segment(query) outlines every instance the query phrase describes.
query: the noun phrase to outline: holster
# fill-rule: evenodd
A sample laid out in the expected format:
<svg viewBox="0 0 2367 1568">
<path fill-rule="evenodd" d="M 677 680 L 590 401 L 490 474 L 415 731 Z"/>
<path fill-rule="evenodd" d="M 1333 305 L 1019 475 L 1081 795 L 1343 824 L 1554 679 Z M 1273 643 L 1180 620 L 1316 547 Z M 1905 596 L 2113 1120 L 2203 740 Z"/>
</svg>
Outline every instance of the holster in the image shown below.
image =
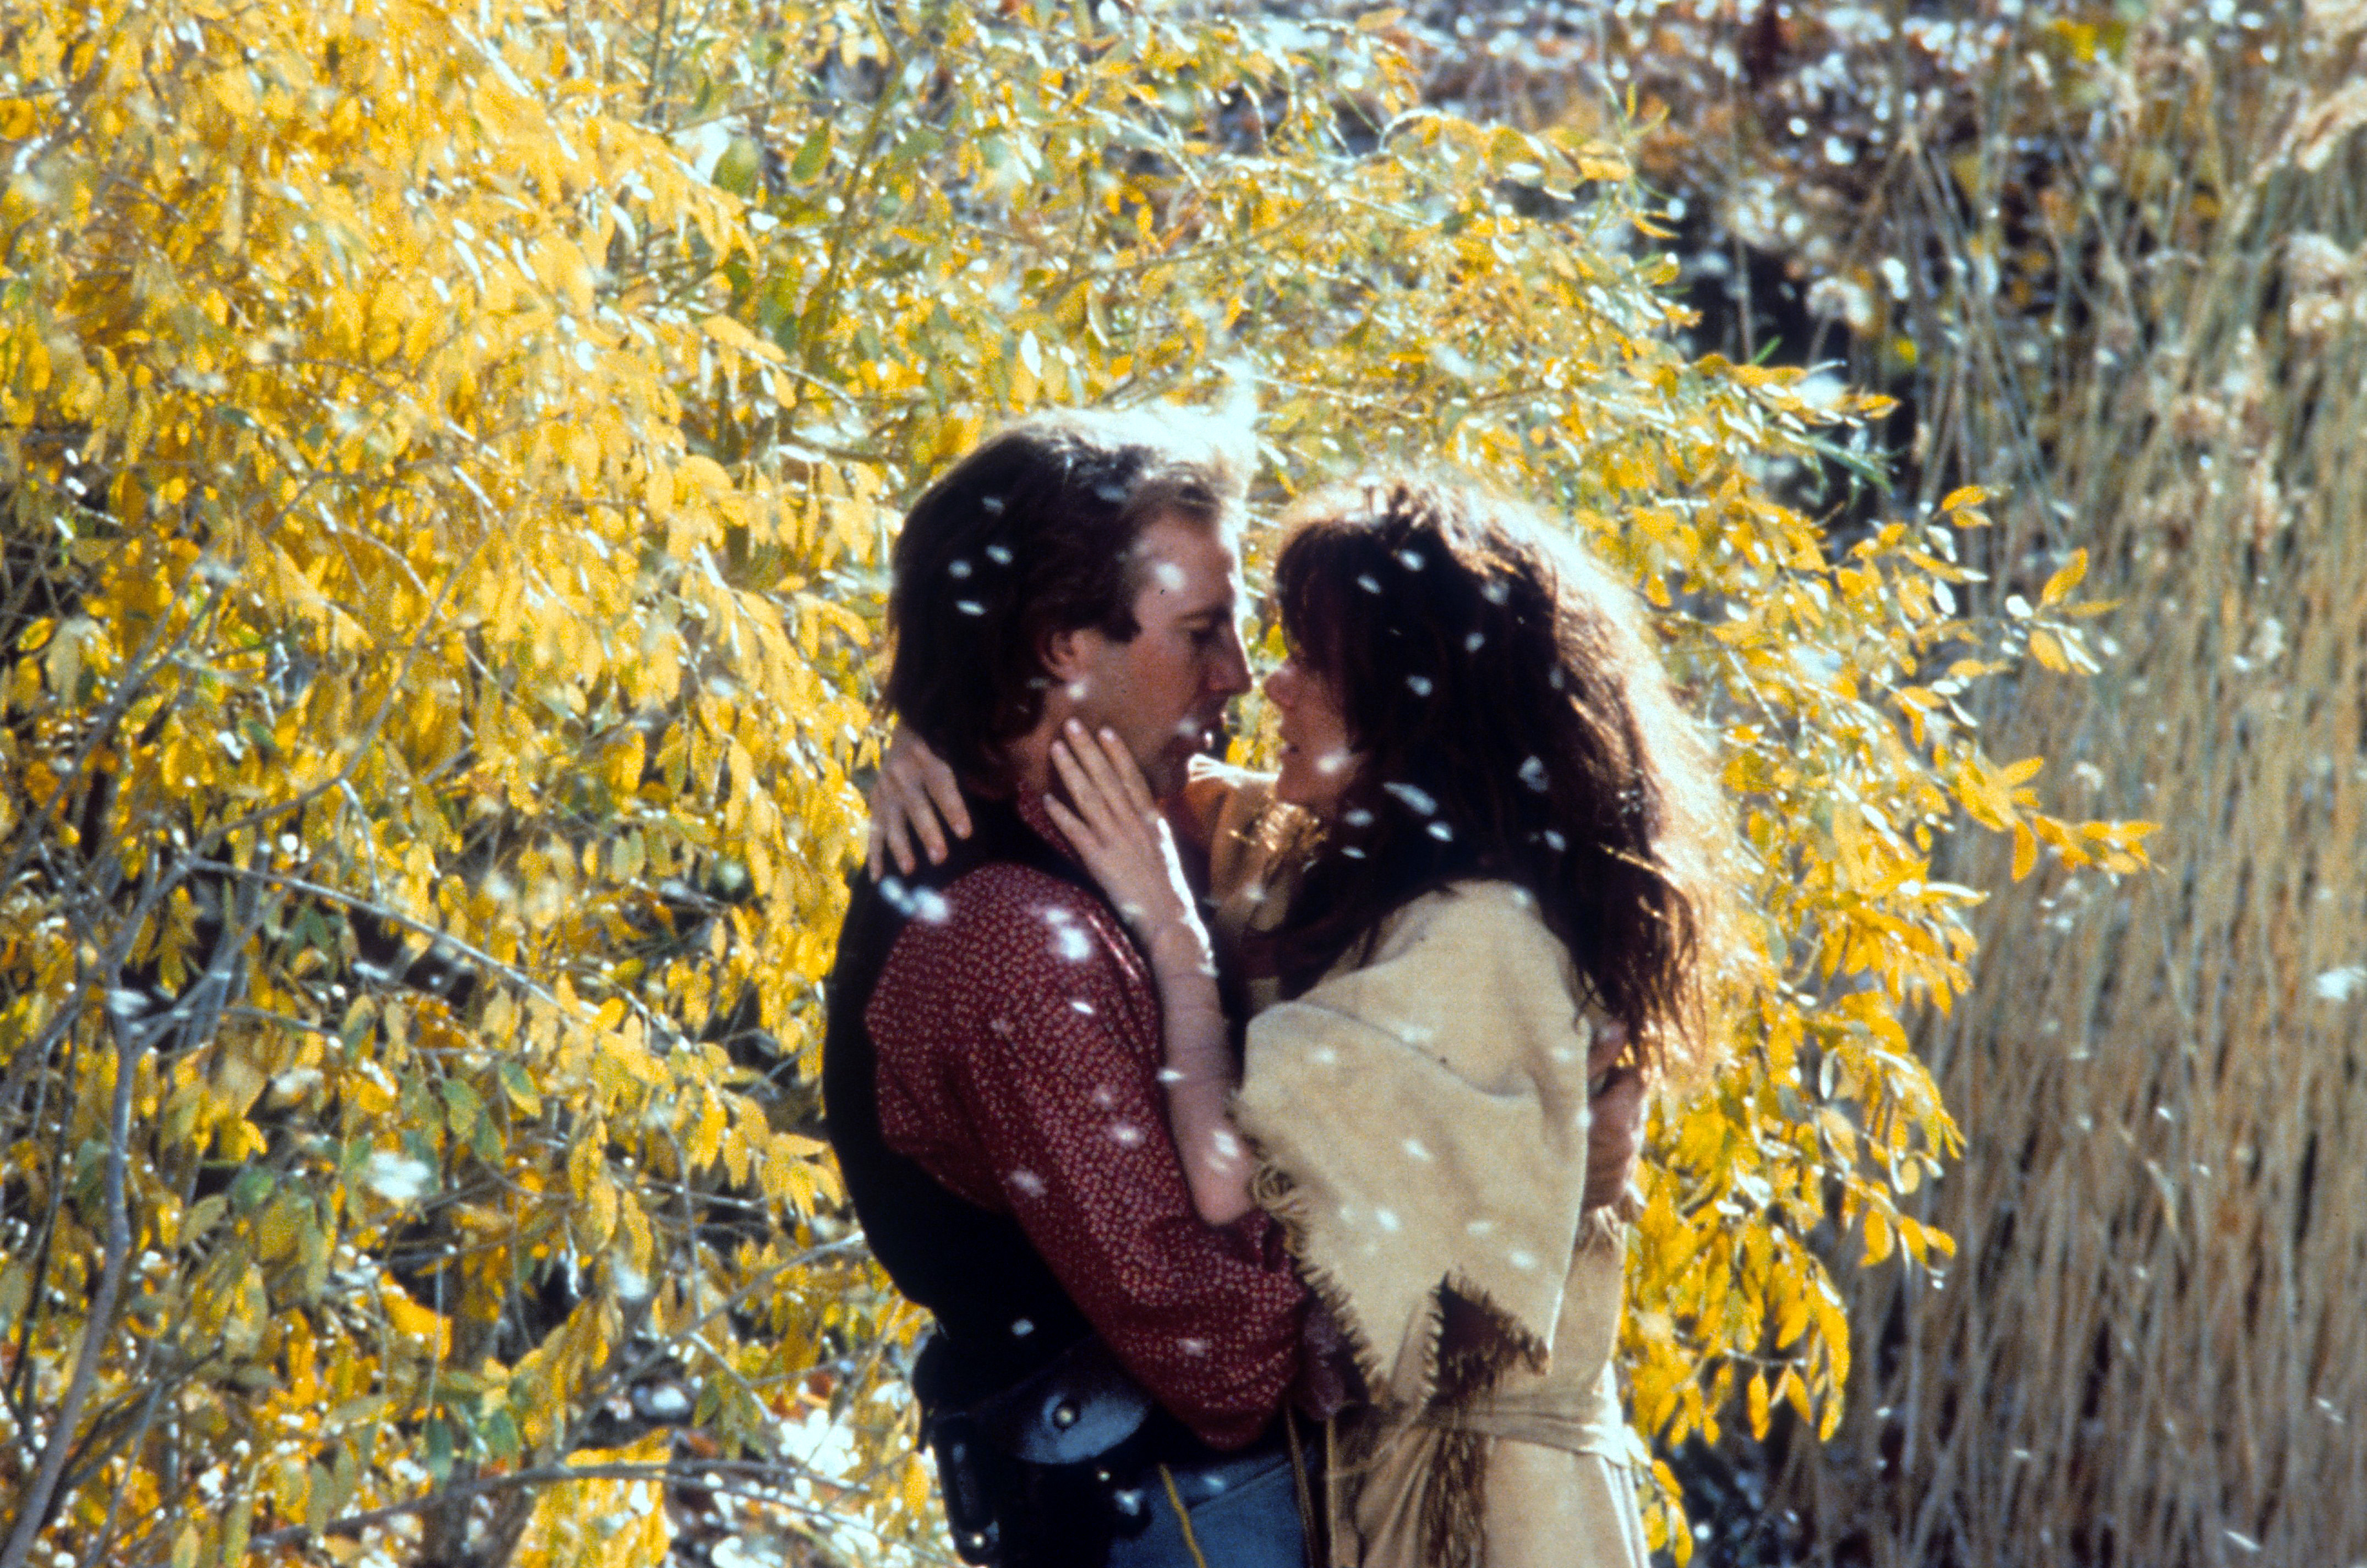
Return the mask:
<svg viewBox="0 0 2367 1568">
<path fill-rule="evenodd" d="M 935 1461 L 956 1549 L 965 1562 L 989 1568 L 1019 1568 L 1032 1562 L 1082 1562 L 1128 1523 L 1110 1469 L 1094 1465 L 1138 1434 L 1153 1414 L 1153 1402 L 1097 1337 L 1088 1337 L 1021 1382 L 980 1398 L 966 1398 L 954 1348 L 942 1335 L 932 1333 L 916 1359 L 912 1382 L 923 1412 L 923 1436 Z"/>
<path fill-rule="evenodd" d="M 1151 1399 L 1098 1337 L 1088 1337 L 1023 1382 L 973 1405 L 969 1413 L 982 1433 L 1001 1450 L 1025 1461 L 1045 1465 L 1076 1464 L 1106 1454 L 1142 1427 L 1155 1407 Z"/>
<path fill-rule="evenodd" d="M 998 1519 L 997 1495 L 1008 1485 L 996 1457 L 985 1451 L 975 1422 L 966 1411 L 929 1414 L 924 1404 L 923 1435 L 938 1472 L 945 1513 L 957 1551 L 965 1562 L 976 1564 L 999 1564 L 1002 1561 L 1002 1534 Z"/>
</svg>

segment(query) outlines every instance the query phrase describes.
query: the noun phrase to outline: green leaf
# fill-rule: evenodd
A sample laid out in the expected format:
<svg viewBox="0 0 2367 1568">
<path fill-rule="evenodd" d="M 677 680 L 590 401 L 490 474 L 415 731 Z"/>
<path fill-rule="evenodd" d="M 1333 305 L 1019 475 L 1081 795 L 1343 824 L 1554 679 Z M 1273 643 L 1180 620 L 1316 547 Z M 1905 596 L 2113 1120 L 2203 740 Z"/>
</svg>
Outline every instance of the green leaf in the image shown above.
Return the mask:
<svg viewBox="0 0 2367 1568">
<path fill-rule="evenodd" d="M 832 126 L 825 120 L 816 124 L 799 146 L 789 165 L 789 178 L 798 185 L 810 184 L 821 172 L 827 161 L 832 144 Z"/>
</svg>

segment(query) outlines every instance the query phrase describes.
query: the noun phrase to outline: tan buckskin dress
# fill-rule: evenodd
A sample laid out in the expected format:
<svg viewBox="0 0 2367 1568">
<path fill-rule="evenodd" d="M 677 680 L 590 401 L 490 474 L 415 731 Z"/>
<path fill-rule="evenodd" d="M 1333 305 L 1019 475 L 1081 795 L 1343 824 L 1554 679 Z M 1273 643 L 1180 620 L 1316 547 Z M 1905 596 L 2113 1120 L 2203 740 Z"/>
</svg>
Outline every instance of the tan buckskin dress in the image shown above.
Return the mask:
<svg viewBox="0 0 2367 1568">
<path fill-rule="evenodd" d="M 1624 1231 L 1607 1213 L 1581 1213 L 1588 1134 L 1587 1058 L 1593 1030 L 1572 964 L 1523 891 L 1505 882 L 1469 881 L 1419 898 L 1387 920 L 1370 952 L 1289 1002 L 1259 997 L 1233 1117 L 1262 1156 L 1259 1197 L 1288 1227 L 1301 1269 L 1350 1337 L 1374 1404 L 1336 1425 L 1327 1506 L 1333 1568 L 1646 1568 L 1649 1558 L 1636 1499 L 1637 1467 L 1648 1461 L 1625 1421 L 1611 1362 L 1624 1289 Z M 1208 767 L 1195 776 L 1193 799 L 1209 830 L 1218 922 L 1232 936 L 1278 919 L 1281 903 L 1264 875 L 1287 831 L 1268 811 L 1270 780 Z"/>
</svg>

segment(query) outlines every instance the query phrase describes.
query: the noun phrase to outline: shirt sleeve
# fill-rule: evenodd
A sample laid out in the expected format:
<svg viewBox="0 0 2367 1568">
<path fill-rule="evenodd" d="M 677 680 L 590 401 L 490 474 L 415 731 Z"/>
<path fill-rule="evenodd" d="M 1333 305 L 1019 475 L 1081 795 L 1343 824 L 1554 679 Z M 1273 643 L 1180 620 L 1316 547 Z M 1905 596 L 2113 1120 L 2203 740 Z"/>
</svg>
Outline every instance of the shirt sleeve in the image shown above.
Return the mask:
<svg viewBox="0 0 2367 1568">
<path fill-rule="evenodd" d="M 908 927 L 882 972 L 881 991 L 950 973 L 975 977 L 948 995 L 931 1056 L 945 1102 L 968 1116 L 967 1133 L 1009 1208 L 1081 1311 L 1153 1397 L 1213 1446 L 1228 1450 L 1250 1442 L 1274 1417 L 1297 1374 L 1304 1292 L 1262 1212 L 1221 1229 L 1206 1225 L 1193 1209 L 1158 1081 L 1160 1020 L 1147 972 L 1107 913 L 1046 878 L 1024 899 L 974 900 L 945 925 Z"/>
</svg>

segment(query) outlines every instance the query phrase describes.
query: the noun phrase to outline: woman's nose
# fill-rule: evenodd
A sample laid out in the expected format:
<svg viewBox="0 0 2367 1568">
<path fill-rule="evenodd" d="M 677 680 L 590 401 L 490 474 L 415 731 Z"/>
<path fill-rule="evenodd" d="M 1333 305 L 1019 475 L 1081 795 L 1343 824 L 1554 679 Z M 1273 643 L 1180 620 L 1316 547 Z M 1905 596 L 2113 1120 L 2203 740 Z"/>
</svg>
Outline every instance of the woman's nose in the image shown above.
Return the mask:
<svg viewBox="0 0 2367 1568">
<path fill-rule="evenodd" d="M 1286 662 L 1270 672 L 1263 682 L 1264 693 L 1268 700 L 1279 707 L 1288 707 L 1295 689 L 1295 673 L 1290 664 Z"/>
</svg>

